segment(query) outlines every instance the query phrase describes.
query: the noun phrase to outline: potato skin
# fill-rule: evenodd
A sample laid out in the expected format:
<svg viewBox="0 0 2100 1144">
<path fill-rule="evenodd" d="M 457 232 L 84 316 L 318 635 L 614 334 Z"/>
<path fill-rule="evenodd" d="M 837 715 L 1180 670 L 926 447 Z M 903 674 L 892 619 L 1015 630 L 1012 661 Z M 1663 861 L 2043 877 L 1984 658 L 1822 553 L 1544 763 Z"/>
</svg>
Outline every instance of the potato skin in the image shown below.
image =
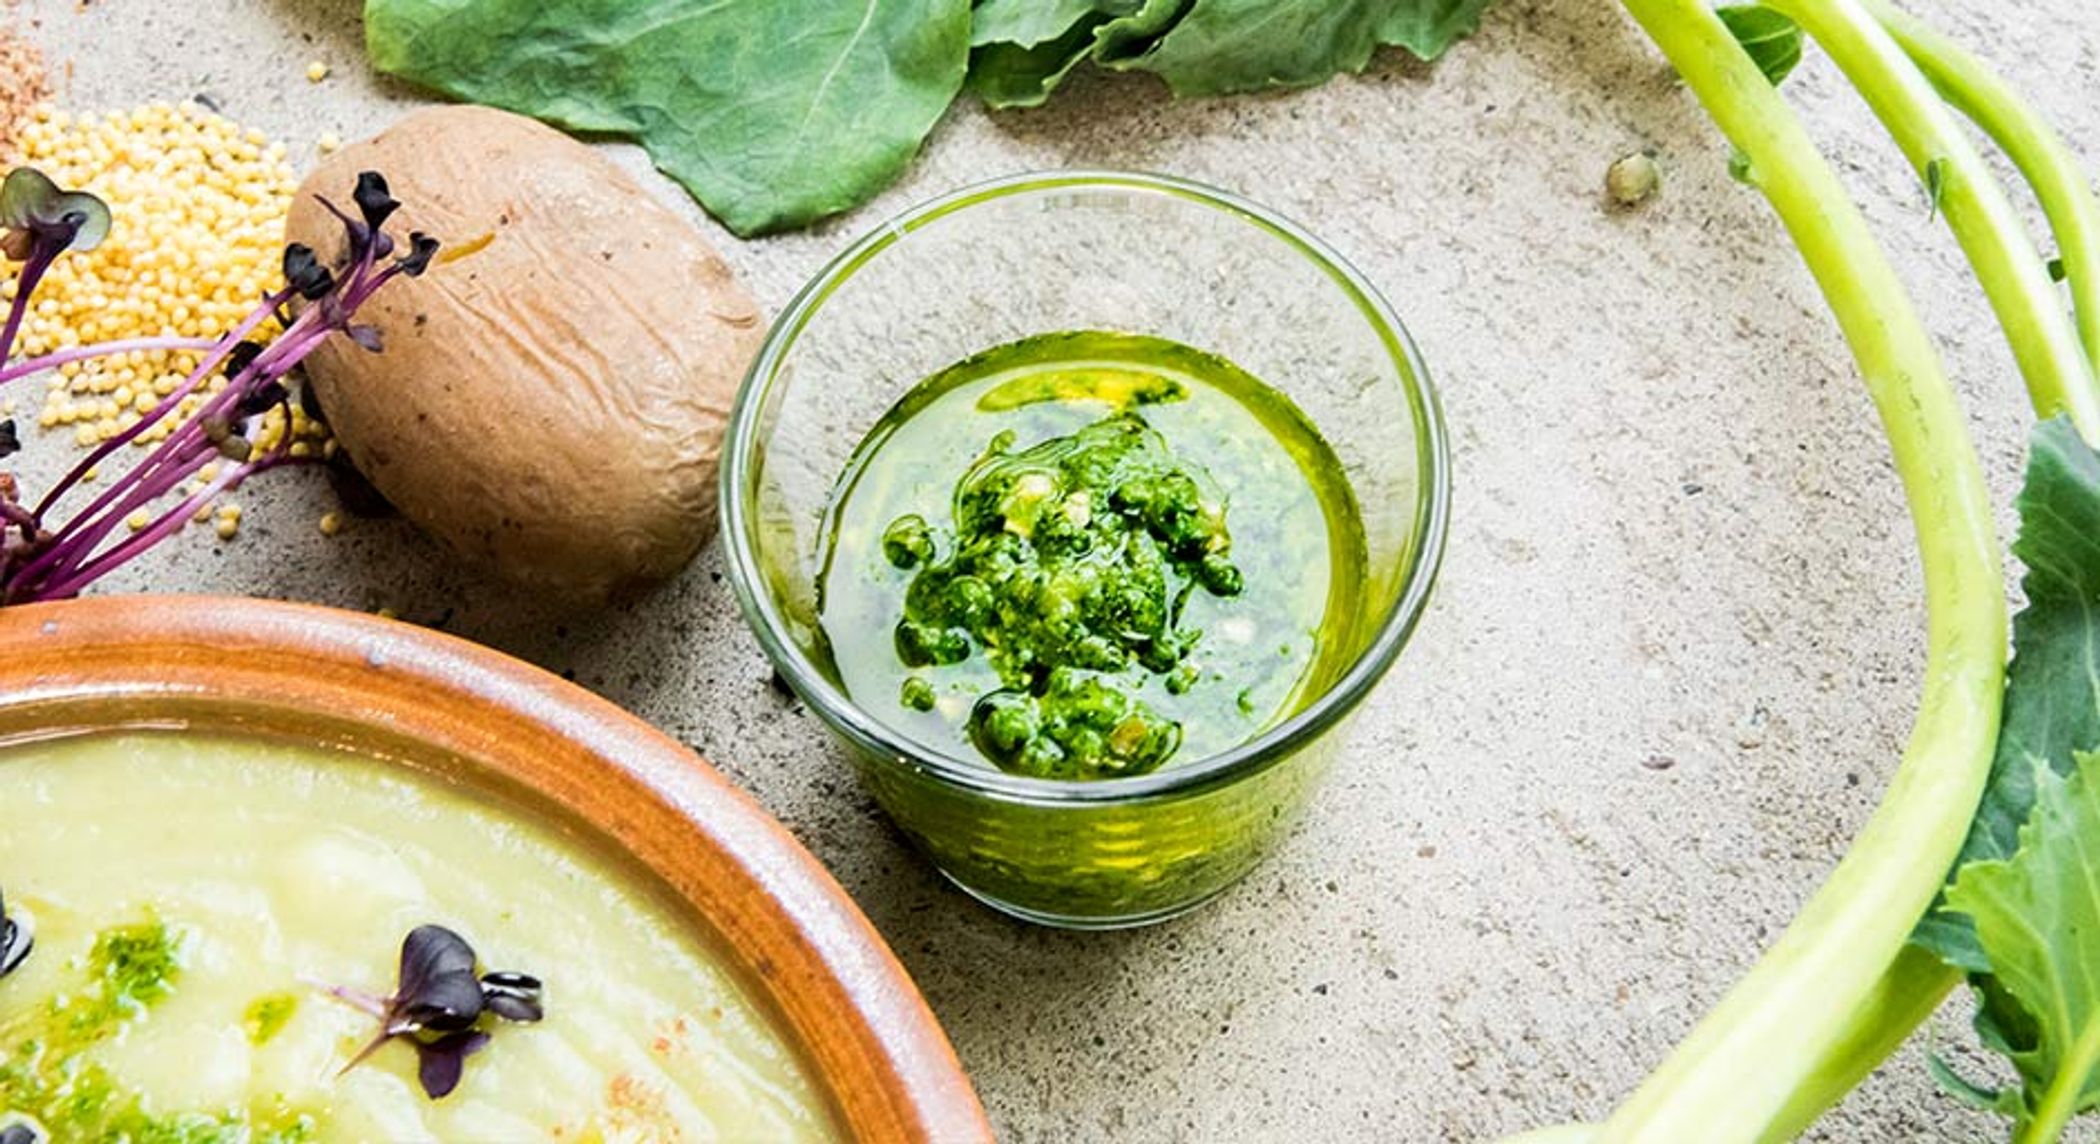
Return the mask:
<svg viewBox="0 0 2100 1144">
<path fill-rule="evenodd" d="M 304 367 L 342 450 L 403 515 L 468 558 L 526 587 L 587 607 L 630 595 L 679 571 L 716 530 L 717 459 L 730 404 L 764 331 L 758 307 L 703 237 L 602 154 L 532 119 L 485 107 L 457 105 L 419 109 L 375 137 L 338 150 L 302 183 L 286 231 L 330 262 L 344 252 L 342 226 L 315 200 L 318 194 L 353 212 L 351 193 L 360 170 L 380 171 L 403 206 L 387 228 L 404 247 L 411 229 L 435 235 L 446 247 L 422 278 L 397 277 L 360 309 L 357 320 L 378 327 L 385 348 L 374 355 L 337 336 L 313 353 Z"/>
</svg>

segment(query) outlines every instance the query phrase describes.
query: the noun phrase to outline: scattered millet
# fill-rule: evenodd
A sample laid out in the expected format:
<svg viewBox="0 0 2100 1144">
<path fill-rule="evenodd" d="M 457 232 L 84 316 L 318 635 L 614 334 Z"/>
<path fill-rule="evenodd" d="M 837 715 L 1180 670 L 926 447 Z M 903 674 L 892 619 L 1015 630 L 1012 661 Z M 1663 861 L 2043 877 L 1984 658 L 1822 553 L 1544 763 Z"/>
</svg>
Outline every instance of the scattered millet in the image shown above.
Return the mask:
<svg viewBox="0 0 2100 1144">
<path fill-rule="evenodd" d="M 151 336 L 215 337 L 240 321 L 280 281 L 284 218 L 297 183 L 281 145 L 191 103 L 156 103 L 126 113 L 76 116 L 43 107 L 20 130 L 19 157 L 65 186 L 86 189 L 107 201 L 116 221 L 106 241 L 94 251 L 61 258 L 46 277 L 21 338 L 20 354 L 34 356 L 89 342 Z M 39 422 L 45 428 L 71 428 L 76 444 L 87 448 L 124 431 L 180 383 L 197 357 L 179 352 L 136 353 L 67 365 L 52 376 Z M 295 409 L 291 429 L 296 439 L 318 438 L 325 432 Z M 172 417 L 135 439 L 141 447 L 164 439 L 182 420 Z M 272 441 L 285 432 L 280 412 L 268 413 L 255 437 Z M 205 399 L 200 391 L 184 403 L 185 418 Z M 12 298 L 12 282 L 0 288 L 0 300 Z M 206 385 L 213 391 L 224 387 L 221 377 Z M 276 332 L 271 322 L 257 336 Z"/>
</svg>

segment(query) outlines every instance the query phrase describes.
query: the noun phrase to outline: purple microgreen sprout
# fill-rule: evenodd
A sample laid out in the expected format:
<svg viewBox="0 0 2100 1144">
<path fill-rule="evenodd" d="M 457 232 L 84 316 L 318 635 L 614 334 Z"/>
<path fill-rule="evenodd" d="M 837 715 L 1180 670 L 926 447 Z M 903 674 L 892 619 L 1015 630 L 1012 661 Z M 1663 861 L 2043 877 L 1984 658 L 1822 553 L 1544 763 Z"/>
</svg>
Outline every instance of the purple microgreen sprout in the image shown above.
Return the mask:
<svg viewBox="0 0 2100 1144">
<path fill-rule="evenodd" d="M 30 953 L 34 943 L 34 929 L 30 919 L 6 915 L 4 896 L 0 896 L 0 978 L 4 978 L 22 963 Z"/>
<path fill-rule="evenodd" d="M 286 379 L 313 350 L 338 332 L 369 350 L 380 348 L 377 329 L 352 322 L 357 310 L 394 277 L 421 275 L 439 246 L 434 238 L 415 232 L 407 255 L 391 259 L 396 244 L 382 227 L 398 207 L 381 175 L 362 173 L 354 195 L 359 217 L 354 218 L 321 200 L 346 228 L 344 254 L 330 265 L 304 244 L 289 244 L 283 258 L 284 287 L 265 296 L 250 315 L 220 338 L 135 338 L 74 348 L 0 367 L 0 384 L 71 362 L 120 353 L 162 350 L 201 352 L 201 358 L 183 382 L 132 425 L 98 444 L 34 505 L 25 505 L 12 478 L 0 473 L 0 604 L 75 597 L 91 583 L 183 529 L 209 502 L 260 472 L 316 459 L 293 455 L 290 429 L 293 392 Z M 0 252 L 21 263 L 6 324 L 0 331 L 0 362 L 10 356 L 35 288 L 54 261 L 67 251 L 92 249 L 110 230 L 108 207 L 88 193 L 62 191 L 33 168 L 18 168 L 0 184 Z M 57 520 L 58 507 L 117 451 L 180 414 L 183 403 L 205 393 L 192 415 L 83 508 Z M 284 418 L 284 431 L 265 449 L 250 436 L 254 420 L 274 409 Z M 215 462 L 222 470 L 212 480 L 168 506 L 166 502 Z M 0 424 L 0 458 L 19 448 L 10 422 Z M 282 330 L 265 344 L 250 338 L 274 317 Z M 127 536 L 118 534 L 136 514 L 146 522 Z M 223 371 L 227 385 L 214 394 L 205 385 Z"/>
<path fill-rule="evenodd" d="M 395 992 L 386 998 L 339 986 L 322 986 L 329 994 L 375 1017 L 381 1023 L 378 1033 L 339 1070 L 347 1073 L 392 1039 L 406 1038 L 418 1053 L 418 1078 L 428 1098 L 441 1099 L 457 1088 L 466 1058 L 484 1047 L 491 1036 L 477 1026 L 485 1015 L 526 1024 L 543 1018 L 543 987 L 538 979 L 522 973 L 492 972 L 477 976 L 477 955 L 464 937 L 442 926 L 427 924 L 413 929 L 402 942 Z"/>
</svg>

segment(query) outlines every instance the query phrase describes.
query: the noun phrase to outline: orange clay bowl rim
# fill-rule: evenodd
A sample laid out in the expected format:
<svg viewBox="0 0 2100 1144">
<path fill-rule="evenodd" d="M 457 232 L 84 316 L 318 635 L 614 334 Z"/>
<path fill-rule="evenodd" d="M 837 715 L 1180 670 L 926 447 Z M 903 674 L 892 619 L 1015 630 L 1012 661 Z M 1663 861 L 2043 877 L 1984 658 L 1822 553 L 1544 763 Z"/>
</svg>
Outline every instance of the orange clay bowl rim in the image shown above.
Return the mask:
<svg viewBox="0 0 2100 1144">
<path fill-rule="evenodd" d="M 517 787 L 589 836 L 581 840 L 654 874 L 671 903 L 682 906 L 799 1050 L 845 1136 L 860 1141 L 989 1140 L 982 1108 L 931 1011 L 882 939 L 829 873 L 774 819 L 693 752 L 617 706 L 569 682 L 493 650 L 415 626 L 327 608 L 249 599 L 201 597 L 100 597 L 0 609 L 0 742 L 123 727 L 165 727 L 296 736 L 444 774 L 471 788 Z"/>
</svg>

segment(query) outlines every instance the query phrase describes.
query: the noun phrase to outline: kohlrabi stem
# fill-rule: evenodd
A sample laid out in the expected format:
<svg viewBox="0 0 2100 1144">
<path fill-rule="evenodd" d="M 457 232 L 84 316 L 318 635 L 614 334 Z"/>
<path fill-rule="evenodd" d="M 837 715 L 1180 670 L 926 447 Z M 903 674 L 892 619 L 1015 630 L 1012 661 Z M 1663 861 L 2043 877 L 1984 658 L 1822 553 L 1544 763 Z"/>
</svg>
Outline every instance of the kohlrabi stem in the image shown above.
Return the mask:
<svg viewBox="0 0 2100 1144">
<path fill-rule="evenodd" d="M 1765 956 L 1610 1120 L 1598 1139 L 1660 1142 L 1761 1140 L 1805 1091 L 1821 1091 L 1814 1073 L 1848 1043 L 1860 999 L 1872 995 L 1903 949 L 1917 920 L 1934 899 L 1964 839 L 1985 783 L 1999 727 L 2009 626 L 1990 495 L 1959 405 L 1924 325 L 1856 205 L 1784 101 L 1704 0 L 1622 0 L 1747 159 L 1839 320 L 1883 423 L 1916 527 L 1927 589 L 1928 643 L 1922 704 L 1915 728 L 1886 795 L 1845 858 Z"/>
<path fill-rule="evenodd" d="M 1917 944 L 1907 944 L 1890 968 L 1855 1007 L 1838 1041 L 1816 1064 L 1787 1105 L 1767 1128 L 1763 1142 L 1792 1141 L 1890 1056 L 1938 1007 L 1961 980 L 1960 973 Z"/>
<path fill-rule="evenodd" d="M 2003 327 L 2037 411 L 2043 419 L 2066 414 L 2088 441 L 2100 441 L 2100 384 L 2043 260 L 1999 183 L 1938 92 L 1891 35 L 1858 0 L 1763 0 L 1764 5 L 1792 19 L 1829 55 L 1882 121 L 1923 180 L 1941 185 L 1940 210 L 1962 246 Z"/>
<path fill-rule="evenodd" d="M 1862 0 L 1951 105 L 1975 122 L 2010 158 L 2034 190 L 2054 233 L 2073 299 L 2082 346 L 2091 362 L 2100 363 L 2100 201 L 2076 158 L 2055 131 L 2004 80 L 1961 46 L 1883 0 Z"/>
<path fill-rule="evenodd" d="M 2036 1107 L 2034 1117 L 2014 1136 L 2015 1144 L 2053 1144 L 2060 1139 L 2069 1122 L 2084 1109 L 2082 1099 L 2096 1067 L 2100 1067 L 2100 1023 L 2088 1023 L 2071 1047 Z"/>
</svg>

